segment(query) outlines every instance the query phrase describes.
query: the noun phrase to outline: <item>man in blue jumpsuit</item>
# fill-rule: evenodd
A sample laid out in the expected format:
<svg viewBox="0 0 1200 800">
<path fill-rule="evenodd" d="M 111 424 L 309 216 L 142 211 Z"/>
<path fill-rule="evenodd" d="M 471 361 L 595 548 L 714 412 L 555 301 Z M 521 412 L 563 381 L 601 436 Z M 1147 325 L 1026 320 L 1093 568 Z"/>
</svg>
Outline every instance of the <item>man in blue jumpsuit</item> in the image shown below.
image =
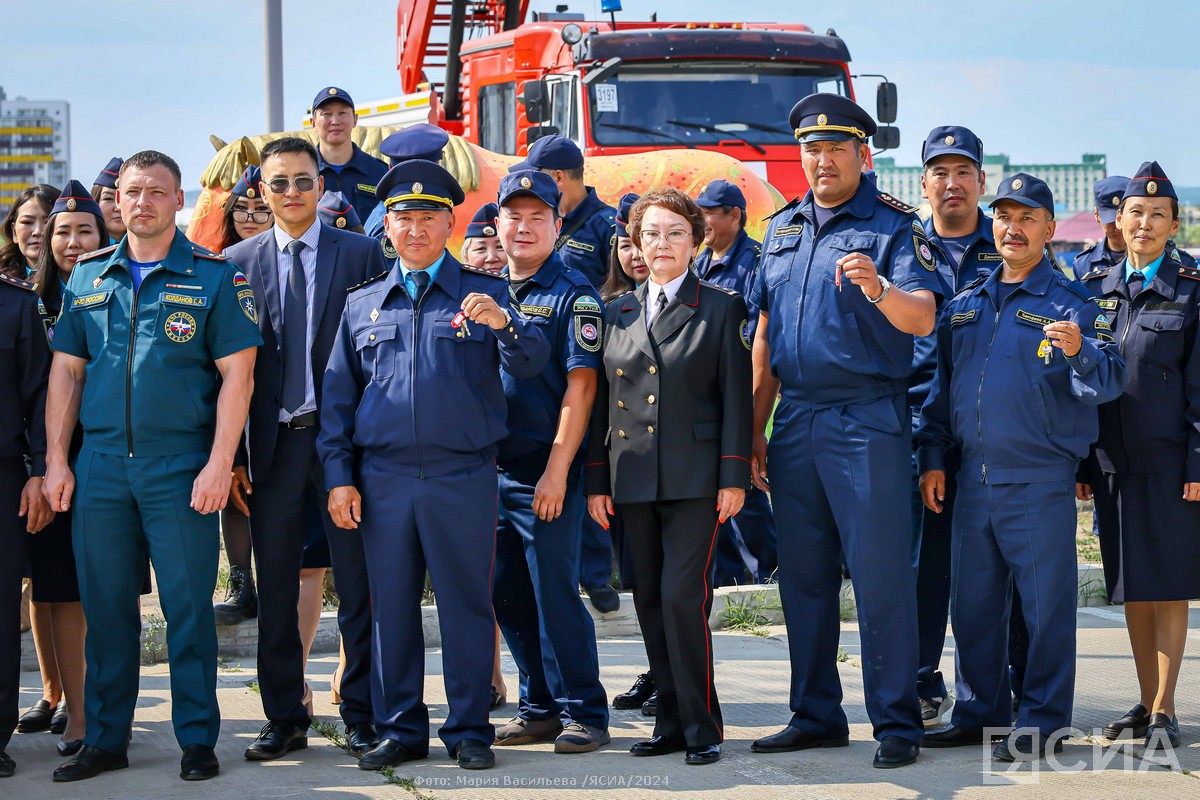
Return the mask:
<svg viewBox="0 0 1200 800">
<path fill-rule="evenodd" d="M 336 526 L 361 531 L 370 580 L 374 634 L 371 693 L 380 744 L 361 758 L 360 768 L 376 770 L 428 756 L 428 710 L 422 699 L 424 658 L 420 603 L 428 567 L 438 604 L 448 711 L 439 736 L 461 768 L 482 769 L 494 766 L 494 729 L 488 720 L 494 634 L 491 588 L 497 513 L 496 445 L 507 435 L 505 398 L 500 369 L 522 378 L 538 374 L 548 361 L 547 339 L 509 301 L 508 285 L 501 276 L 462 265 L 444 250 L 454 227 L 453 209 L 465 196 L 450 173 L 430 161 L 407 161 L 391 169 L 378 186 L 389 207 L 386 230 L 399 255 L 396 267 L 350 293 L 324 378 L 318 450 L 324 464 L 330 511 Z"/>
<path fill-rule="evenodd" d="M 538 171 L 526 170 L 507 174 L 500 183 L 498 231 L 509 263 L 506 272 L 515 301 L 548 340 L 552 354 L 544 371 L 522 379 L 502 368 L 509 434 L 501 443 L 498 457 L 500 506 L 493 593 L 496 616 L 521 674 L 519 715 L 496 730 L 496 745 L 524 744 L 554 738 L 556 753 L 590 752 L 609 742 L 607 700 L 599 675 L 594 625 L 578 592 L 579 515 L 583 506 L 581 445 L 587 428 L 601 362 L 601 306 L 595 290 L 583 275 L 565 266 L 553 248 L 557 232 L 559 191 L 552 178 Z"/>
<path fill-rule="evenodd" d="M 358 118 L 352 98 L 345 90 L 330 85 L 316 94 L 311 105 L 312 124 L 319 141 L 317 147 L 319 156 L 318 169 L 326 191 L 341 192 L 354 207 L 360 219 L 365 219 L 377 204 L 375 186 L 388 170 L 388 166 L 381 160 L 367 154 L 352 141 L 352 131 L 356 127 Z"/>
<path fill-rule="evenodd" d="M 1129 178 L 1122 176 L 1108 176 L 1096 182 L 1094 186 L 1095 203 L 1094 216 L 1097 222 L 1103 227 L 1104 238 L 1085 250 L 1076 255 L 1073 264 L 1074 275 L 1079 279 L 1097 269 L 1110 268 L 1120 262 L 1125 256 L 1126 244 L 1116 221 L 1122 197 L 1129 182 Z"/>
<path fill-rule="evenodd" d="M 839 632 L 840 559 L 843 554 L 854 584 L 862 641 L 866 703 L 879 745 L 873 764 L 884 769 L 915 762 L 923 729 L 916 691 L 917 645 L 914 572 L 911 567 L 908 529 L 911 424 L 905 395 L 913 361 L 913 338 L 933 331 L 937 300 L 943 291 L 935 255 L 913 210 L 861 177 L 875 123 L 865 111 L 844 96 L 816 93 L 801 100 L 791 111 L 790 123 L 801 143 L 801 161 L 812 190 L 775 213 L 768 227 L 751 302 L 762 310 L 754 344 L 755 480 L 765 490 L 768 462 L 779 534 L 780 591 L 789 633 L 792 719 L 784 730 L 753 743 L 755 753 L 848 745 L 848 731 L 836 661 Z M 763 432 L 781 388 L 769 449 Z"/>
<path fill-rule="evenodd" d="M 705 248 L 696 256 L 693 267 L 701 279 L 718 286 L 735 291 L 747 299 L 750 294 L 762 246 L 746 233 L 746 200 L 741 188 L 725 180 L 715 180 L 704 186 L 696 200 L 705 216 Z M 715 561 L 714 587 L 744 583 L 747 568 L 746 555 L 754 561 L 749 575 L 752 583 L 761 583 L 773 578 L 777 563 L 777 534 L 768 495 L 753 485 L 747 492 L 744 505 L 738 515 L 721 524 Z M 758 322 L 758 309 L 748 303 L 749 321 L 747 336 L 752 341 Z"/>
<path fill-rule="evenodd" d="M 58 514 L 73 510 L 73 543 L 83 605 L 87 619 L 86 737 L 81 751 L 55 771 L 55 781 L 75 781 L 128 766 L 126 755 L 138 689 L 141 622 L 138 603 L 147 551 L 153 564 L 166 621 L 175 735 L 183 751 L 180 776 L 187 781 L 211 778 L 220 770 L 213 750 L 221 724 L 216 695 L 217 644 L 212 599 L 218 567 L 218 514 L 228 499 L 234 455 L 247 417 L 256 349 L 260 345 L 255 298 L 238 266 L 189 242 L 175 227 L 175 213 L 184 207 L 179 168 L 171 158 L 155 151 L 142 151 L 123 162 L 117 198 L 129 232 L 120 243 L 80 259 L 71 274 L 55 330 L 53 360 L 47 402 L 47 474 L 44 491 Z M 83 430 L 82 450 L 73 464 L 68 463 L 68 450 L 78 420 Z"/>
<path fill-rule="evenodd" d="M 1098 434 L 1097 406 L 1121 395 L 1125 366 L 1113 339 L 1111 325 L 1085 287 L 1057 271 L 1043 251 L 1054 232 L 1053 195 L 1044 181 L 1020 172 L 1001 183 L 994 203 L 993 235 L 1004 262 L 990 277 L 975 280 L 944 309 L 937 331 L 937 373 L 923 410 L 918 452 L 923 500 L 932 511 L 942 512 L 947 450 L 961 449 L 958 494 L 952 525 L 952 620 L 956 644 L 956 699 L 950 728 L 925 736 L 929 746 L 979 745 L 1011 723 L 1007 644 L 1007 603 L 997 604 L 1015 584 L 1027 601 L 1020 606 L 1029 634 L 1028 661 L 1014 734 L 995 744 L 994 759 L 1040 758 L 1051 748 L 1058 753 L 1071 722 L 1075 672 L 1076 560 L 1075 470 Z"/>
</svg>

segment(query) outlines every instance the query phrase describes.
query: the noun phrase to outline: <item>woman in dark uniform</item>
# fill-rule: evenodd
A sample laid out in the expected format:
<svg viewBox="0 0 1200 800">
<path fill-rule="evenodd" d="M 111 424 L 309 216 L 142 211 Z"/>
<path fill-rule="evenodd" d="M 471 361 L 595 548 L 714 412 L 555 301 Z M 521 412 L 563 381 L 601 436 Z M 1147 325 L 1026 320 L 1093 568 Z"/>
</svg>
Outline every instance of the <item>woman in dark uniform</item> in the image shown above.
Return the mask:
<svg viewBox="0 0 1200 800">
<path fill-rule="evenodd" d="M 35 638 L 39 661 L 55 667 L 66 705 L 66 717 L 57 747 L 60 755 L 71 756 L 80 749 L 85 731 L 83 695 L 86 666 L 84 647 L 86 628 L 71 541 L 71 514 L 59 514 L 45 530 L 33 537 L 30 544 L 33 602 L 37 615 L 49 617 L 49 638 Z M 83 255 L 108 245 L 109 239 L 102 210 L 81 183 L 70 180 L 52 207 L 47 223 L 45 239 L 36 263 L 35 283 L 40 300 L 39 307 L 48 341 L 52 341 L 54 325 L 60 315 L 65 286 L 77 260 Z M 77 436 L 72 448 L 73 458 L 82 439 Z"/>
<path fill-rule="evenodd" d="M 704 233 L 703 214 L 692 200 L 674 188 L 652 190 L 632 206 L 629 227 L 649 269 L 649 280 L 635 291 L 611 302 L 605 311 L 603 345 L 604 368 L 600 377 L 589 435 L 585 482 L 591 516 L 604 528 L 619 504 L 636 582 L 635 606 L 659 694 L 654 737 L 631 747 L 633 756 L 657 756 L 686 749 L 686 764 L 710 764 L 719 761 L 723 722 L 713 682 L 712 642 L 708 624 L 713 589 L 709 578 L 718 524 L 740 511 L 750 478 L 751 412 L 750 356 L 745 303 L 739 295 L 701 282 L 689 267 Z"/>
<path fill-rule="evenodd" d="M 0 271 L 20 280 L 25 280 L 31 276 L 43 243 L 47 219 L 53 204 L 60 194 L 58 188 L 45 184 L 36 184 L 27 188 L 18 195 L 0 227 L 0 234 L 6 243 L 0 249 Z"/>
<path fill-rule="evenodd" d="M 1119 399 L 1100 407 L 1100 437 L 1082 470 L 1077 493 L 1082 500 L 1094 496 L 1107 589 L 1110 600 L 1123 603 L 1139 686 L 1139 703 L 1104 729 L 1107 738 L 1145 737 L 1147 746 L 1179 746 L 1179 731 L 1175 711 L 1175 692 L 1187 637 L 1189 600 L 1200 598 L 1200 550 L 1196 541 L 1200 520 L 1200 271 L 1186 265 L 1170 240 L 1179 230 L 1178 198 L 1170 182 L 1156 162 L 1147 162 L 1129 182 L 1116 219 L 1127 244 L 1125 258 L 1114 266 L 1102 266 L 1082 279 L 1096 296 L 1107 320 L 1095 328 L 1112 330 L 1128 367 L 1125 390 Z"/>
<path fill-rule="evenodd" d="M 95 180 L 91 189 L 91 195 L 99 206 L 111 241 L 118 241 L 126 234 L 126 228 L 117 201 L 117 188 L 120 170 L 124 160 L 119 157 L 113 157 L 100 172 Z"/>
</svg>

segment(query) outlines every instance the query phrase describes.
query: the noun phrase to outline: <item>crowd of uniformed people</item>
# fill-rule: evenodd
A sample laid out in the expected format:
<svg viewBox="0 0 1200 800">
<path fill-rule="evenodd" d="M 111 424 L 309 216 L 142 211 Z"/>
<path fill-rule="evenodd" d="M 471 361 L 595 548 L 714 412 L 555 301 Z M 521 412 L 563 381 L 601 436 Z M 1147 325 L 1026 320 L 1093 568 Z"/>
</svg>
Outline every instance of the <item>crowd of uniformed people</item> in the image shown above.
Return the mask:
<svg viewBox="0 0 1200 800">
<path fill-rule="evenodd" d="M 381 162 L 353 144 L 354 103 L 344 88 L 325 87 L 311 105 L 318 146 L 290 136 L 268 143 L 225 200 L 220 252 L 190 243 L 174 224 L 184 202 L 178 165 L 152 149 L 107 164 L 92 185 L 30 186 L 4 220 L 0 274 L 0 537 L 0 778 L 16 770 L 5 749 L 14 731 L 59 733 L 57 781 L 76 781 L 126 767 L 138 686 L 140 607 L 152 566 L 168 628 L 173 723 L 185 781 L 217 775 L 216 625 L 258 619 L 258 680 L 266 723 L 244 756 L 262 762 L 305 748 L 315 707 L 304 673 L 332 567 L 342 648 L 332 691 L 360 768 L 379 770 L 430 755 L 420 603 L 430 582 L 438 604 L 447 705 L 438 738 L 463 769 L 492 767 L 495 748 L 553 741 L 555 753 L 588 753 L 609 744 L 609 702 L 581 589 L 600 613 L 620 606 L 614 585 L 632 590 L 650 669 L 611 704 L 655 716 L 653 736 L 630 747 L 633 757 L 683 752 L 687 765 L 719 761 L 724 735 L 708 621 L 715 585 L 778 580 L 789 635 L 791 719 L 749 749 L 772 754 L 849 744 L 838 671 L 839 594 L 844 574 L 854 582 L 866 697 L 881 769 L 914 763 L 921 747 L 990 746 L 997 760 L 1041 758 L 1070 731 L 1075 675 L 1076 499 L 1094 501 L 1108 597 L 1123 604 L 1137 672 L 1137 704 L 1103 733 L 1178 747 L 1175 690 L 1187 635 L 1187 600 L 1200 597 L 1200 551 L 1188 542 L 1200 523 L 1200 269 L 1176 244 L 1179 198 L 1158 162 L 1096 184 L 1096 218 L 1105 236 L 1064 274 L 1050 255 L 1056 201 L 1039 177 L 1018 172 L 996 186 L 990 216 L 979 207 L 988 186 L 981 138 L 962 126 L 935 126 L 921 147 L 928 220 L 874 185 L 867 143 L 876 123 L 850 99 L 824 93 L 801 98 L 789 116 L 810 190 L 771 215 L 762 243 L 747 236 L 747 199 L 734 183 L 713 179 L 692 197 L 672 187 L 625 195 L 612 209 L 585 183 L 582 151 L 562 135 L 539 138 L 470 221 L 459 257 L 446 251 L 465 192 L 439 163 L 447 134 L 420 124 L 386 138 Z M 21 583 L 30 576 L 43 698 L 18 718 Z M 498 653 L 502 636 L 520 672 L 518 714 L 497 727 L 488 716 L 508 701 Z M 957 664 L 953 693 L 938 672 L 950 614 Z M 213 606 L 221 533 L 231 568 L 227 598 Z"/>
</svg>

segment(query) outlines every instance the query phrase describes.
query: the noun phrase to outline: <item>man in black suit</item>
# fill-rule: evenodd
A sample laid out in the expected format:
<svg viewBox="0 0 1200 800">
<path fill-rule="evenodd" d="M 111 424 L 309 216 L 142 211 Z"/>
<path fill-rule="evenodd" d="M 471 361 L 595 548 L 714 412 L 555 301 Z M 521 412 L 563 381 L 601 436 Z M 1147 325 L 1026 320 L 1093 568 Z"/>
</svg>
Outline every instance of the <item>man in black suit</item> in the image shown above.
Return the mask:
<svg viewBox="0 0 1200 800">
<path fill-rule="evenodd" d="M 310 715 L 304 704 L 303 648 L 298 627 L 297 601 L 305 535 L 304 514 L 306 493 L 317 493 L 340 598 L 338 618 L 347 659 L 340 689 L 348 743 L 355 752 L 366 752 L 376 741 L 370 705 L 370 603 L 365 563 L 359 536 L 333 527 L 326 508 L 323 473 L 315 448 L 322 392 L 321 383 L 349 288 L 385 271 L 381 249 L 369 238 L 321 224 L 316 211 L 323 188 L 315 149 L 303 139 L 290 137 L 271 142 L 261 150 L 262 192 L 277 220 L 274 228 L 231 247 L 225 253 L 244 269 L 249 291 L 260 299 L 258 324 L 264 341 L 255 368 L 255 386 L 246 433 L 244 465 L 237 466 L 230 500 L 249 514 L 259 586 L 258 674 L 267 725 L 244 753 L 248 760 L 271 760 L 306 746 Z"/>
</svg>

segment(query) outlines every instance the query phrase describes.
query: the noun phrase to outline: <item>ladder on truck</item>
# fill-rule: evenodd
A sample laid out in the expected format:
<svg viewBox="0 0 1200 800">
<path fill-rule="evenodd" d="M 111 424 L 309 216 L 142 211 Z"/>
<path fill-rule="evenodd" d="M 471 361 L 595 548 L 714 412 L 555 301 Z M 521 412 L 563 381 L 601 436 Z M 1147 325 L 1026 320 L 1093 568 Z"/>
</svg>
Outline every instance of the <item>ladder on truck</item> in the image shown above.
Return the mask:
<svg viewBox="0 0 1200 800">
<path fill-rule="evenodd" d="M 530 0 L 397 0 L 397 68 L 400 74 L 402 91 L 407 94 L 419 91 L 422 83 L 429 83 L 436 94 L 440 97 L 446 119 L 460 119 L 462 110 L 460 50 L 465 40 L 516 28 L 523 22 Z"/>
</svg>

